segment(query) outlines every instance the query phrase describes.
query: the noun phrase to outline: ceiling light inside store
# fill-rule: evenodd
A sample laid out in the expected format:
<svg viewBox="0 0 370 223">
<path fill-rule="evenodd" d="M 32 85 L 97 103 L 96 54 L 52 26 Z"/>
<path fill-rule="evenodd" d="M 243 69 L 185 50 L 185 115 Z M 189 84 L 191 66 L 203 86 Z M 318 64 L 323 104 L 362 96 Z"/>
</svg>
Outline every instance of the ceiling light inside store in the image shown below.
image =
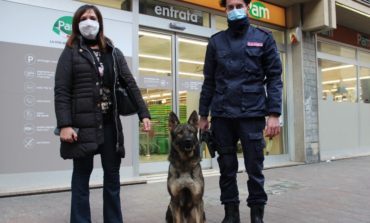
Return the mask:
<svg viewBox="0 0 370 223">
<path fill-rule="evenodd" d="M 194 44 L 202 46 L 207 46 L 208 42 L 200 41 L 193 40 L 181 38 L 179 38 L 179 42 L 190 43 L 190 44 Z"/>
<path fill-rule="evenodd" d="M 354 67 L 354 65 L 342 65 L 340 66 L 330 67 L 321 69 L 322 72 L 324 72 L 328 71 L 341 69 Z"/>
<path fill-rule="evenodd" d="M 326 81 L 322 82 L 323 85 L 327 84 L 331 84 L 340 83 L 341 81 L 344 82 L 356 81 L 356 78 L 347 78 L 345 79 L 340 79 L 342 80 L 337 79 L 337 80 Z M 364 76 L 359 78 L 361 79 L 359 80 L 370 79 L 370 76 Z"/>
<path fill-rule="evenodd" d="M 158 38 L 169 40 L 172 38 L 170 36 L 154 33 L 142 31 L 139 31 L 139 36 L 146 36 Z"/>
<path fill-rule="evenodd" d="M 185 63 L 196 64 L 200 65 L 204 65 L 204 62 L 197 61 L 191 60 L 180 59 L 179 62 Z"/>
<path fill-rule="evenodd" d="M 153 94 L 148 96 L 150 97 L 148 98 L 156 98 L 161 97 L 161 94 Z"/>
<path fill-rule="evenodd" d="M 156 69 L 146 68 L 139 68 L 139 71 L 143 71 L 150 72 L 166 74 L 171 74 L 171 71 L 167 70 Z M 180 75 L 192 76 L 197 77 L 203 77 L 203 75 L 201 74 L 193 73 L 183 72 L 179 72 Z"/>
<path fill-rule="evenodd" d="M 360 77 L 360 80 L 366 79 L 370 79 L 370 76 L 362 76 L 364 77 Z"/>
<path fill-rule="evenodd" d="M 180 75 L 190 76 L 199 77 L 203 77 L 203 75 L 201 74 L 193 73 L 183 72 L 179 72 Z"/>
<path fill-rule="evenodd" d="M 144 54 L 139 54 L 139 57 L 153 59 L 169 61 L 171 61 L 171 58 L 169 57 L 163 57 L 154 55 Z M 186 63 L 201 65 L 204 65 L 204 62 L 197 61 L 191 60 L 179 59 L 179 62 Z"/>
<path fill-rule="evenodd" d="M 139 57 L 153 59 L 162 60 L 171 61 L 171 58 L 167 57 L 163 57 L 154 55 L 143 54 L 139 54 Z"/>
<path fill-rule="evenodd" d="M 351 11 L 367 17 L 370 18 L 370 14 L 368 14 L 364 12 L 358 10 L 342 4 L 337 2 L 336 5 L 349 10 Z"/>
<path fill-rule="evenodd" d="M 339 83 L 341 81 L 339 80 L 333 80 L 329 81 L 326 81 L 322 82 L 322 85 L 331 84 Z"/>
<path fill-rule="evenodd" d="M 171 74 L 171 71 L 169 70 L 153 69 L 149 68 L 139 68 L 139 71 L 143 71 L 152 72 L 158 73 Z"/>
</svg>

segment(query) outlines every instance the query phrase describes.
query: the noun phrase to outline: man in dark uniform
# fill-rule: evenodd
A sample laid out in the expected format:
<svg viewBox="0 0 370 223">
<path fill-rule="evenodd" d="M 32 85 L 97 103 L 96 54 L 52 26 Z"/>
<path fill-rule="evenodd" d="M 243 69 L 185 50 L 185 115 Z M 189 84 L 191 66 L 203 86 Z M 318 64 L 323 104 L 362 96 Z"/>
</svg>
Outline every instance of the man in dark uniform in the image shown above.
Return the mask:
<svg viewBox="0 0 370 223">
<path fill-rule="evenodd" d="M 238 140 L 240 140 L 243 151 L 245 166 L 249 179 L 247 183 L 249 194 L 247 201 L 248 205 L 251 209 L 251 222 L 262 223 L 263 219 L 264 207 L 267 201 L 267 196 L 264 190 L 264 175 L 262 174 L 264 157 L 263 152 L 265 145 L 263 134 L 264 128 L 266 137 L 272 138 L 280 133 L 279 117 L 281 113 L 282 93 L 282 82 L 281 77 L 282 67 L 275 41 L 270 32 L 251 26 L 248 19 L 247 13 L 251 0 L 223 0 L 219 4 L 227 9 L 228 29 L 212 36 L 207 47 L 204 69 L 204 81 L 201 93 L 199 111 L 201 117 L 199 125 L 202 130 L 206 130 L 209 126 L 208 117 L 211 110 L 211 129 L 217 145 L 218 159 L 221 174 L 219 183 L 221 191 L 221 201 L 225 208 L 225 217 L 223 223 L 240 222 L 239 211 L 239 196 L 236 177 L 238 166 L 236 150 Z"/>
</svg>

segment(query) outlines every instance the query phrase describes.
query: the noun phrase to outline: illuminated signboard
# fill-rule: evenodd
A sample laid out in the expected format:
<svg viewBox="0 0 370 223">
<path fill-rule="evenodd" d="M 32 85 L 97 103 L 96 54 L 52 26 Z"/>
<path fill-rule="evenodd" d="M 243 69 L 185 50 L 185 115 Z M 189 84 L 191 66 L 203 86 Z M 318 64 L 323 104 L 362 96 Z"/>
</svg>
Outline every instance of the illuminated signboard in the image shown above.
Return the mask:
<svg viewBox="0 0 370 223">
<path fill-rule="evenodd" d="M 277 6 L 264 2 L 260 1 L 252 0 L 250 7 L 249 14 L 252 19 L 258 20 L 280 26 L 285 27 L 286 25 L 285 12 L 285 8 Z M 211 0 L 201 0 L 203 1 L 195 0 L 182 0 L 182 1 L 214 9 L 221 11 L 225 11 L 225 8 L 220 7 L 219 5 L 219 1 Z"/>
</svg>

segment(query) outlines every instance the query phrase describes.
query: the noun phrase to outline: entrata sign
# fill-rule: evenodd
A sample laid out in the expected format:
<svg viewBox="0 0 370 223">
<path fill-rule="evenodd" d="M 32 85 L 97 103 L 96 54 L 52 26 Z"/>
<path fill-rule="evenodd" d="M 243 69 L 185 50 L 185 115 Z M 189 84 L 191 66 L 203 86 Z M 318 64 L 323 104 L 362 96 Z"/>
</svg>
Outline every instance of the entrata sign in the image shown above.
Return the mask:
<svg viewBox="0 0 370 223">
<path fill-rule="evenodd" d="M 167 3 L 156 0 L 140 0 L 139 11 L 140 13 L 153 16 L 164 18 L 172 20 L 177 21 L 203 26 L 203 12 L 198 10 L 180 6 L 176 5 L 170 5 Z"/>
<path fill-rule="evenodd" d="M 157 16 L 161 16 L 166 17 L 173 19 L 179 19 L 186 22 L 192 23 L 196 23 L 200 22 L 197 20 L 199 19 L 197 15 L 192 13 L 188 10 L 184 11 L 175 9 L 174 8 L 173 6 L 167 7 L 157 5 L 154 7 L 154 11 Z"/>
<path fill-rule="evenodd" d="M 285 8 L 277 6 L 267 3 L 261 1 L 253 0 L 252 0 L 250 6 L 249 14 L 252 19 L 259 20 L 268 23 L 281 26 L 284 27 L 286 26 L 285 13 Z M 219 10 L 224 12 L 226 9 L 219 6 L 219 1 L 215 0 L 201 0 L 203 1 L 195 0 L 183 0 L 181 1 L 187 2 L 205 7 Z"/>
</svg>

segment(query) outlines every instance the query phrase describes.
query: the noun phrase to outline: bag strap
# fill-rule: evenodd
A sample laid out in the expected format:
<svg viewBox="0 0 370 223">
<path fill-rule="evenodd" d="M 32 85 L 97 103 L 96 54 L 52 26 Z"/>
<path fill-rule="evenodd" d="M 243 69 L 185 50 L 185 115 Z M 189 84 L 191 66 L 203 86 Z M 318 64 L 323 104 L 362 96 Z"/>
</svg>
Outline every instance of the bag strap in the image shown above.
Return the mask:
<svg viewBox="0 0 370 223">
<path fill-rule="evenodd" d="M 122 85 L 123 87 L 127 87 L 128 85 L 124 79 L 121 75 L 121 69 L 118 62 L 118 56 L 115 50 L 113 50 L 113 60 L 115 60 L 115 63 L 114 63 L 116 67 L 117 73 L 118 71 L 117 78 L 117 83 L 118 85 Z"/>
</svg>

